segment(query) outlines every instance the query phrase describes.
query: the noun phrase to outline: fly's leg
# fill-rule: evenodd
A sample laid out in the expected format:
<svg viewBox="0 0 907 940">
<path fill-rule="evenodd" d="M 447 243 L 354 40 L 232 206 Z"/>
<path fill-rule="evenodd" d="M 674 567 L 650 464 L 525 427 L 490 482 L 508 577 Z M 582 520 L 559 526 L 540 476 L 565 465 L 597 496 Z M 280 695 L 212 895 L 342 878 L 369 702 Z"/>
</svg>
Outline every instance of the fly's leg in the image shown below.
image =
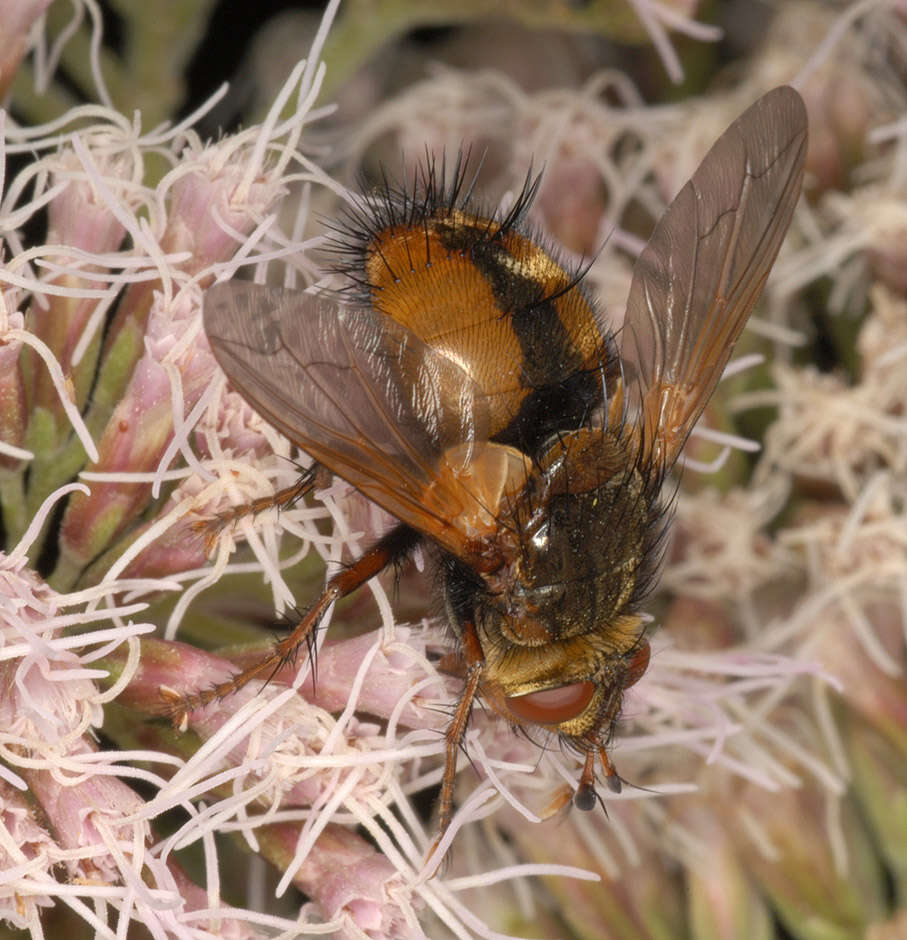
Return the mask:
<svg viewBox="0 0 907 940">
<path fill-rule="evenodd" d="M 354 591 L 389 565 L 404 558 L 414 548 L 421 538 L 419 533 L 405 525 L 398 525 L 361 556 L 357 561 L 330 579 L 321 595 L 300 620 L 290 634 L 276 643 L 270 653 L 228 679 L 207 689 L 184 695 L 162 690 L 165 702 L 163 710 L 177 727 L 184 725 L 190 712 L 213 702 L 222 699 L 239 690 L 251 680 L 266 673 L 269 678 L 288 662 L 293 662 L 302 644 L 311 644 L 314 631 L 332 603 Z"/>
<path fill-rule="evenodd" d="M 199 521 L 195 526 L 195 530 L 205 535 L 209 552 L 213 547 L 215 536 L 224 529 L 249 516 L 254 516 L 273 508 L 280 510 L 293 506 L 314 488 L 327 486 L 330 481 L 330 474 L 318 463 L 301 473 L 294 483 L 270 495 L 259 497 L 246 503 L 223 510 L 215 518 Z"/>
<path fill-rule="evenodd" d="M 458 754 L 461 748 L 473 706 L 478 693 L 484 670 L 484 658 L 474 624 L 468 622 L 463 625 L 461 660 L 465 685 L 453 716 L 446 731 L 445 764 L 439 800 L 439 835 L 430 852 L 429 857 L 434 853 L 450 824 L 453 814 L 453 793 Z"/>
<path fill-rule="evenodd" d="M 218 513 L 217 517 L 209 523 L 203 521 L 202 526 L 211 526 L 215 531 L 219 531 L 248 516 L 253 516 L 272 508 L 284 509 L 292 506 L 314 488 L 314 474 L 307 473 L 300 476 L 296 482 L 269 495 L 256 498 L 246 503 L 236 506 L 232 506 Z"/>
</svg>

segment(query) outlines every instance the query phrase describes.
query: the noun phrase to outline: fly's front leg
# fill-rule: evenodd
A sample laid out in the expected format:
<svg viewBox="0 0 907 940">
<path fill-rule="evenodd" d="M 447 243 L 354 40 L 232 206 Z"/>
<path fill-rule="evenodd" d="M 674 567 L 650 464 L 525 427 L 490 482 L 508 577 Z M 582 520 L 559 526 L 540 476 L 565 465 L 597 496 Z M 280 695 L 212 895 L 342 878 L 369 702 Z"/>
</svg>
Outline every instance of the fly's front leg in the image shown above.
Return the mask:
<svg viewBox="0 0 907 940">
<path fill-rule="evenodd" d="M 474 624 L 468 621 L 463 626 L 461 662 L 464 667 L 465 685 L 452 719 L 446 731 L 445 764 L 439 801 L 439 837 L 432 849 L 432 853 L 450 825 L 453 813 L 453 791 L 458 757 L 485 668 L 484 656 Z"/>
</svg>

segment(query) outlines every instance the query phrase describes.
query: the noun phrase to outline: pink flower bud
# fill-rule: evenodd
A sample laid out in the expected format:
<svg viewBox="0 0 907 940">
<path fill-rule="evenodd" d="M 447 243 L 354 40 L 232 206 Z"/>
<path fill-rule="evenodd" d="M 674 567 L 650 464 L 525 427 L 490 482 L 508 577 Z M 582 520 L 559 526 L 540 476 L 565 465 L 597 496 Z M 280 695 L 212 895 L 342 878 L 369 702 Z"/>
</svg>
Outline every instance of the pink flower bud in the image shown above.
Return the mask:
<svg viewBox="0 0 907 940">
<path fill-rule="evenodd" d="M 0 331 L 0 442 L 15 447 L 22 447 L 28 415 L 21 362 L 22 342 L 17 340 L 9 342 L 5 341 Z M 0 472 L 20 469 L 23 463 L 20 459 L 0 451 Z M 23 316 L 17 312 L 8 317 L 8 326 L 13 329 L 23 329 Z"/>
<path fill-rule="evenodd" d="M 546 170 L 539 195 L 538 208 L 545 220 L 546 228 L 568 250 L 584 257 L 593 257 L 601 247 L 601 223 L 606 206 L 607 192 L 599 170 L 593 162 L 582 156 L 567 153 L 559 155 Z"/>
<path fill-rule="evenodd" d="M 61 537 L 61 549 L 71 567 L 83 566 L 101 554 L 147 504 L 152 486 L 149 482 L 129 482 L 129 473 L 150 473 L 156 469 L 173 435 L 174 393 L 183 395 L 175 408 L 182 417 L 188 414 L 213 376 L 215 363 L 205 344 L 190 344 L 179 347 L 180 338 L 189 327 L 198 328 L 197 311 L 182 294 L 169 305 L 160 294 L 149 322 L 148 350 L 137 364 L 123 397 L 116 406 L 99 442 L 99 460 L 89 468 L 93 472 L 122 474 L 124 479 L 115 482 L 92 481 L 90 495 L 77 494 L 67 507 Z M 182 379 L 177 386 L 173 382 L 174 372 Z"/>
<path fill-rule="evenodd" d="M 90 467 L 93 471 L 126 474 L 153 470 L 172 434 L 171 384 L 164 367 L 146 355 L 138 364 L 124 396 L 117 406 L 99 442 L 99 461 Z M 92 482 L 90 495 L 76 494 L 66 508 L 61 535 L 61 550 L 74 568 L 86 565 L 112 544 L 124 528 L 147 503 L 151 488 L 151 483 L 124 482 Z"/>
<path fill-rule="evenodd" d="M 92 772 L 92 762 L 85 762 L 79 770 L 80 758 L 97 752 L 97 747 L 85 738 L 59 759 L 66 769 L 44 768 L 23 770 L 30 790 L 63 850 L 74 850 L 72 862 L 68 866 L 71 877 L 99 880 L 106 883 L 116 883 L 121 876 L 118 846 L 145 842 L 149 836 L 148 824 L 142 820 L 126 821 L 142 809 L 145 801 L 113 774 Z"/>
<path fill-rule="evenodd" d="M 6 780 L 0 779 L 0 828 L 5 836 L 0 847 L 0 869 L 6 873 L 5 889 L 0 895 L 0 920 L 15 928 L 31 930 L 33 936 L 41 934 L 40 919 L 41 909 L 53 906 L 56 901 L 54 897 L 55 882 L 53 868 L 57 855 L 54 839 L 36 820 L 34 810 L 26 794 L 10 785 Z M 35 892 L 34 887 L 43 880 L 46 884 L 46 893 Z"/>
<path fill-rule="evenodd" d="M 390 862 L 359 835 L 338 825 L 329 824 L 323 830 L 293 877 L 293 883 L 315 902 L 324 920 L 348 919 L 356 929 L 340 927 L 334 936 L 348 940 L 365 934 L 374 940 L 387 940 L 410 935 L 413 914 L 411 906 L 405 901 L 406 894 L 402 878 Z M 281 871 L 285 871 L 293 860 L 301 828 L 293 823 L 262 826 L 257 832 L 263 854 Z M 401 904 L 408 908 L 409 917 L 404 913 Z"/>
<path fill-rule="evenodd" d="M 93 183 L 85 179 L 85 167 L 70 149 L 47 159 L 53 184 L 66 183 L 65 188 L 48 203 L 48 243 L 61 246 L 62 254 L 52 259 L 58 264 L 76 264 L 75 256 L 66 256 L 65 250 L 70 247 L 86 253 L 104 254 L 115 251 L 123 239 L 125 228 L 110 207 L 96 191 Z M 39 302 L 32 303 L 29 310 L 29 326 L 51 349 L 64 373 L 72 376 L 77 406 L 83 407 L 94 376 L 100 333 L 99 328 L 92 353 L 86 352 L 77 363 L 73 356 L 99 300 L 94 298 L 70 296 L 49 293 Z M 121 156 L 110 158 L 99 148 L 92 155 L 97 171 L 108 185 L 123 186 L 131 170 L 131 163 Z M 45 369 L 36 369 L 34 376 L 34 407 L 43 407 L 57 415 L 62 430 L 65 425 L 57 393 Z M 83 275 L 61 274 L 51 282 L 55 286 L 76 289 L 102 289 L 106 282 L 90 277 L 94 266 L 81 264 Z"/>
<path fill-rule="evenodd" d="M 0 21 L 3 25 L 3 38 L 0 44 L 0 100 L 5 99 L 19 65 L 27 50 L 30 27 L 39 19 L 50 4 L 51 0 L 0 0 Z"/>
</svg>

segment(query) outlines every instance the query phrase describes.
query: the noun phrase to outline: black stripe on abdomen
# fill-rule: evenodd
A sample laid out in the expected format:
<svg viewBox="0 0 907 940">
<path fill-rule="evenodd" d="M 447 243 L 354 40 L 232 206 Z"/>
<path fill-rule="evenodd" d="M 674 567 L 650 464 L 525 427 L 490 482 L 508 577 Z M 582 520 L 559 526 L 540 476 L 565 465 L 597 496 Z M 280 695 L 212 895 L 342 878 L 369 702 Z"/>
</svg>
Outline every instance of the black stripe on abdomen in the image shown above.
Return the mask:
<svg viewBox="0 0 907 940">
<path fill-rule="evenodd" d="M 449 228 L 439 226 L 439 234 L 447 250 L 464 253 L 489 285 L 501 317 L 507 318 L 519 344 L 522 356 L 520 383 L 528 392 L 519 410 L 507 427 L 494 435 L 494 441 L 512 445 L 532 456 L 554 432 L 573 430 L 587 423 L 592 412 L 603 403 L 605 392 L 605 371 L 608 354 L 606 341 L 602 341 L 600 361 L 589 367 L 585 363 L 558 311 L 556 300 L 545 296 L 546 285 L 527 273 L 528 265 L 508 253 L 500 240 L 488 236 L 486 229 L 460 225 Z M 597 330 L 589 308 L 589 328 Z M 527 239 L 532 250 L 543 254 L 540 248 Z"/>
</svg>

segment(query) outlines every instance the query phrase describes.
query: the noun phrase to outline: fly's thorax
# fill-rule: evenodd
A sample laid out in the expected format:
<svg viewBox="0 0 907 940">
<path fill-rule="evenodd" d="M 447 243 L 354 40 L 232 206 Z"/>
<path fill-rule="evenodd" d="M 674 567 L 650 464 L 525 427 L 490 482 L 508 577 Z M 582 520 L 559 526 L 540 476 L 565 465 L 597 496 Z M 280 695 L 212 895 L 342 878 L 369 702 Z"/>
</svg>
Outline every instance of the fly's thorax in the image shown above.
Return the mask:
<svg viewBox="0 0 907 940">
<path fill-rule="evenodd" d="M 619 432 L 586 428 L 557 438 L 502 518 L 502 531 L 514 533 L 515 551 L 505 564 L 485 577 L 489 595 L 484 617 L 498 622 L 494 630 L 516 646 L 538 646 L 562 639 L 601 633 L 638 607 L 657 561 L 664 516 L 659 497 L 662 482 L 635 459 L 634 442 Z"/>
<path fill-rule="evenodd" d="M 613 478 L 603 486 L 587 493 L 564 493 L 553 495 L 523 544 L 518 563 L 507 572 L 513 580 L 504 586 L 503 595 L 514 618 L 513 640 L 520 643 L 520 619 L 540 621 L 550 637 L 575 636 L 597 631 L 600 624 L 615 621 L 627 608 L 636 591 L 637 575 L 645 566 L 646 538 L 650 512 L 642 493 L 642 483 L 636 470 Z"/>
</svg>

